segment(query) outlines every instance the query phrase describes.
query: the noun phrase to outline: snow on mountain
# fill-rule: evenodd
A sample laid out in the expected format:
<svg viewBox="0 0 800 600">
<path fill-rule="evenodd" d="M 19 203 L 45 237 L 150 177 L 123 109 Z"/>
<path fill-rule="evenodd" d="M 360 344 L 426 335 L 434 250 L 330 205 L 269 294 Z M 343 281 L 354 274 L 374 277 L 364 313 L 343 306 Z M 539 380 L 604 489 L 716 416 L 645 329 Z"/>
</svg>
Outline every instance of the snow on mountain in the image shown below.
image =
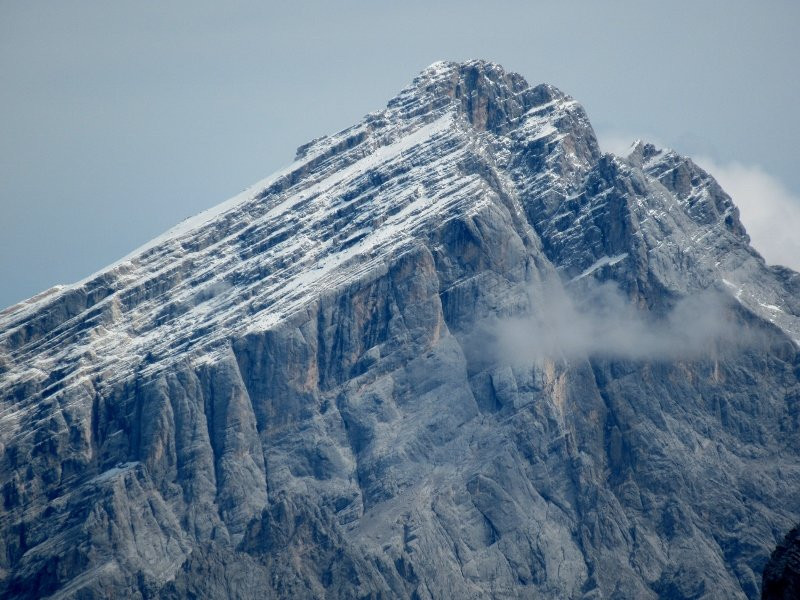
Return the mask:
<svg viewBox="0 0 800 600">
<path fill-rule="evenodd" d="M 756 597 L 768 550 L 800 515 L 797 454 L 800 322 L 800 275 L 767 265 L 751 246 L 732 199 L 692 160 L 641 142 L 625 157 L 601 153 L 585 112 L 576 101 L 550 85 L 534 85 L 490 62 L 434 63 L 380 110 L 350 128 L 302 146 L 292 165 L 232 199 L 180 224 L 123 259 L 73 286 L 58 286 L 0 313 L 0 483 L 4 497 L 0 587 L 8 597 L 106 597 L 134 589 L 142 596 L 459 597 Z M 620 360 L 601 355 L 535 359 L 523 369 L 493 352 L 491 338 L 475 342 L 486 322 L 521 315 L 547 316 L 537 298 L 554 289 L 576 299 L 610 282 L 647 318 L 664 319 L 678 300 L 711 290 L 725 298 L 718 311 L 758 347 L 711 340 L 703 358 Z"/>
</svg>

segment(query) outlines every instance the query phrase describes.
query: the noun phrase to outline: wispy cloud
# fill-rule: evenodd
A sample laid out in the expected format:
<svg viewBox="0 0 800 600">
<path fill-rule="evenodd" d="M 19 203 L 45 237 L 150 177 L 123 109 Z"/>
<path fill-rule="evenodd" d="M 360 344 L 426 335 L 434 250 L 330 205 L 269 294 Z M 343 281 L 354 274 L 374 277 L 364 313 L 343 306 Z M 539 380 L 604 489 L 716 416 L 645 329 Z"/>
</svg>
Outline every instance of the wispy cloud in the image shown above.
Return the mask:
<svg viewBox="0 0 800 600">
<path fill-rule="evenodd" d="M 756 336 L 746 332 L 732 320 L 731 299 L 723 293 L 711 290 L 687 297 L 677 302 L 669 312 L 659 317 L 638 309 L 611 283 L 580 290 L 579 299 L 574 299 L 558 287 L 530 291 L 531 315 L 520 317 L 491 319 L 476 330 L 473 347 L 478 348 L 491 348 L 496 359 L 514 364 L 523 364 L 547 358 L 594 356 L 633 360 L 688 360 L 711 355 L 718 346 L 740 347 L 757 343 Z"/>
</svg>

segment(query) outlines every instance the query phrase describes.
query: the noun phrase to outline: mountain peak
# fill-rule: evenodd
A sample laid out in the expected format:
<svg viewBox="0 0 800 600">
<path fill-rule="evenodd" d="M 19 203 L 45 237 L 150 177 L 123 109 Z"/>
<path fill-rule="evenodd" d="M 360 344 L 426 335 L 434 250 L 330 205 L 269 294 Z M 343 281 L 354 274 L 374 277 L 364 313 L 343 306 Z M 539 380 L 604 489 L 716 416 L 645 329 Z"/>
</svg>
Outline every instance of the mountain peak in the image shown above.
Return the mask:
<svg viewBox="0 0 800 600">
<path fill-rule="evenodd" d="M 640 166 L 651 159 L 663 153 L 664 150 L 651 143 L 645 141 L 641 139 L 636 139 L 632 144 L 628 151 L 626 159 L 633 164 Z"/>
<path fill-rule="evenodd" d="M 736 208 L 714 181 L 685 158 L 638 143 L 628 159 L 601 154 L 585 112 L 575 100 L 546 84 L 536 86 L 488 61 L 434 62 L 382 109 L 349 128 L 300 147 L 295 163 L 229 201 L 183 223 L 111 267 L 72 286 L 52 290 L 0 313 L 0 542 L 0 597 L 325 597 L 474 598 L 491 596 L 560 598 L 697 596 L 697 589 L 718 591 L 717 598 L 757 597 L 752 568 L 764 564 L 773 534 L 800 515 L 797 439 L 800 359 L 787 334 L 800 338 L 800 308 L 790 276 L 767 268 L 737 228 Z M 735 328 L 736 339 L 768 339 L 764 351 L 744 352 L 727 337 L 712 338 L 718 319 Z M 746 527 L 731 530 L 731 515 L 747 515 Z M 703 301 L 715 289 L 724 300 Z"/>
<path fill-rule="evenodd" d="M 461 78 L 468 72 L 474 81 L 478 76 L 485 76 L 495 80 L 511 76 L 517 78 L 527 87 L 529 87 L 523 76 L 516 73 L 507 71 L 501 64 L 482 59 L 472 59 L 460 62 L 440 60 L 433 63 L 424 69 L 415 77 L 414 82 L 421 80 L 452 80 Z"/>
<path fill-rule="evenodd" d="M 471 60 L 463 62 L 438 61 L 426 68 L 399 94 L 389 102 L 387 108 L 401 110 L 404 115 L 416 115 L 454 105 L 478 131 L 488 130 L 501 133 L 514 126 L 525 112 L 536 106 L 562 98 L 566 98 L 565 94 L 553 86 L 545 84 L 531 87 L 523 76 L 505 69 L 499 64 L 484 60 Z"/>
</svg>

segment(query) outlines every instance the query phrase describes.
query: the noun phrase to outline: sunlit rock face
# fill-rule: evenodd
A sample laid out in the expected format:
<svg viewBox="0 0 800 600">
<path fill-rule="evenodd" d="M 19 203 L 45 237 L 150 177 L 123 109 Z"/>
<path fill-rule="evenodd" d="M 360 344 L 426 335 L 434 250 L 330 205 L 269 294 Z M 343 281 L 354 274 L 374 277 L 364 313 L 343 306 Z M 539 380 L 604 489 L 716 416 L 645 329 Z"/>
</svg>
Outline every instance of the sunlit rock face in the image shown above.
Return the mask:
<svg viewBox="0 0 800 600">
<path fill-rule="evenodd" d="M 732 201 L 709 175 L 685 157 L 639 142 L 626 158 L 601 153 L 585 112 L 576 101 L 550 85 L 535 86 L 489 62 L 434 63 L 387 105 L 351 128 L 300 147 L 293 165 L 224 204 L 187 221 L 126 258 L 77 284 L 55 288 L 0 313 L 0 596 L 11 598 L 678 598 L 758 598 L 769 552 L 800 517 L 800 275 L 766 264 L 752 247 Z"/>
</svg>

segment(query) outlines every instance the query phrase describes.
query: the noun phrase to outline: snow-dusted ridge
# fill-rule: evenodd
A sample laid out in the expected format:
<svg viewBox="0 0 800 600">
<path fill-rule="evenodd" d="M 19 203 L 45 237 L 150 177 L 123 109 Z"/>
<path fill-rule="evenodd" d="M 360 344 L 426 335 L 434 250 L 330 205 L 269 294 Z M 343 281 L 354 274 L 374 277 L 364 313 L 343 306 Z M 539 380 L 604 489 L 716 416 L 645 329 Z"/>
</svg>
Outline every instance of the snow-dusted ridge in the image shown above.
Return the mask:
<svg viewBox="0 0 800 600">
<path fill-rule="evenodd" d="M 185 221 L 111 265 L 73 285 L 56 287 L 0 313 L 0 339 L 10 348 L 16 367 L 3 378 L 8 382 L 54 370 L 57 365 L 84 363 L 80 356 L 93 355 L 91 363 L 74 371 L 71 380 L 113 367 L 116 379 L 139 362 L 144 354 L 168 356 L 177 348 L 213 347 L 237 332 L 271 327 L 327 289 L 341 285 L 380 265 L 385 257 L 403 247 L 430 224 L 484 209 L 495 194 L 477 174 L 467 174 L 459 165 L 473 154 L 500 166 L 496 179 L 510 195 L 534 196 L 544 189 L 563 190 L 566 197 L 580 188 L 593 166 L 575 152 L 575 122 L 589 126 L 579 104 L 550 86 L 529 87 L 518 75 L 503 73 L 499 66 L 478 62 L 465 64 L 438 62 L 429 66 L 381 112 L 371 114 L 361 124 L 303 146 L 294 163 L 232 198 Z M 663 236 L 661 223 L 680 208 L 682 214 L 708 195 L 707 178 L 678 192 L 679 207 L 668 195 L 658 207 L 642 196 L 637 202 L 645 237 L 649 221 L 655 224 L 651 252 L 679 243 Z M 507 93 L 498 122 L 460 91 L 459 74 L 472 65 L 487 69 Z M 685 164 L 676 154 L 638 142 L 625 160 L 614 158 L 615 169 L 628 169 L 629 162 L 657 178 L 670 177 Z M 19 343 L 27 322 L 70 295 L 86 299 L 86 306 L 52 328 Z M 548 148 L 555 168 L 542 170 L 532 179 L 515 175 L 515 165 L 502 165 L 512 145 Z M 797 336 L 797 317 L 777 304 L 774 292 L 744 294 L 754 299 L 748 306 Z M 582 265 L 569 256 L 559 267 L 574 282 L 628 257 L 626 248 L 613 255 L 601 255 Z M 551 244 L 569 244 L 570 236 L 584 230 L 583 219 L 605 208 L 596 200 L 572 221 L 571 230 L 553 231 Z M 546 240 L 551 224 L 568 217 L 571 208 L 557 216 L 543 205 L 534 214 L 520 203 L 515 210 L 550 222 L 538 224 Z M 735 279 L 738 266 L 715 259 L 718 270 Z M 74 326 L 96 313 L 97 325 L 74 334 Z M 711 234 L 710 223 L 701 223 L 693 244 Z M 594 140 L 588 159 L 599 155 Z M 154 294 L 147 288 L 156 286 L 165 290 Z M 209 332 L 197 338 L 197 329 Z"/>
</svg>

